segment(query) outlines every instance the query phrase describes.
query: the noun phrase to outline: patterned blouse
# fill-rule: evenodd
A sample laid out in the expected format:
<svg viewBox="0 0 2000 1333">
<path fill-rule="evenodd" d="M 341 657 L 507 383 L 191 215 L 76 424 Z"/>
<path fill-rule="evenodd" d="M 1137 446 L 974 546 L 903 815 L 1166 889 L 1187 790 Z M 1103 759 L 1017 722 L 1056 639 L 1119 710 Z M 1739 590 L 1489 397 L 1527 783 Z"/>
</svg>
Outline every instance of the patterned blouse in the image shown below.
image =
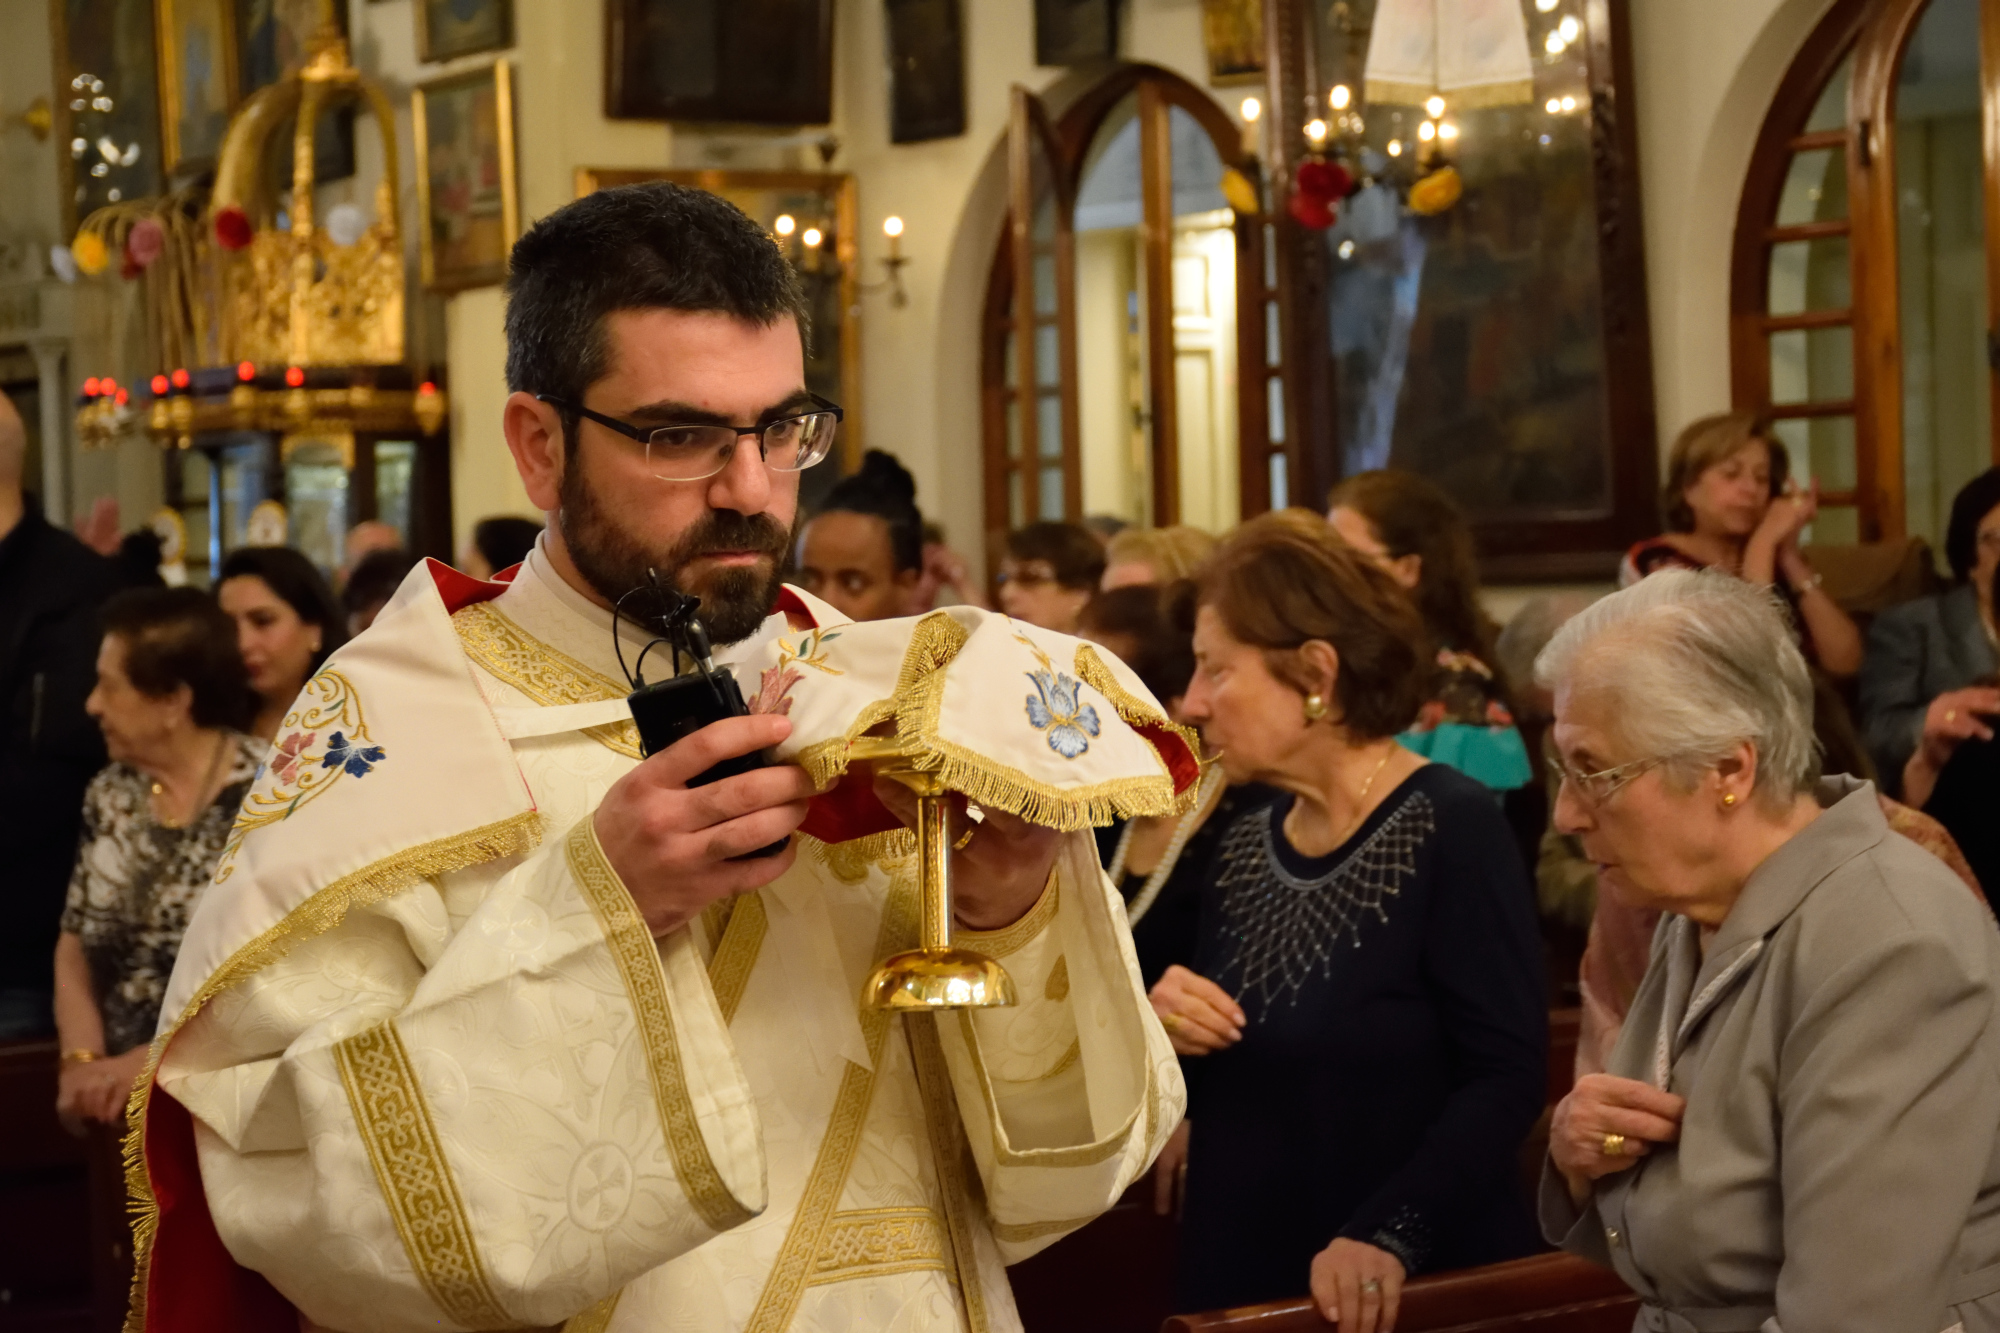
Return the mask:
<svg viewBox="0 0 2000 1333">
<path fill-rule="evenodd" d="M 171 830 L 158 824 L 149 807 L 151 781 L 133 768 L 116 762 L 99 772 L 86 791 L 79 851 L 59 929 L 80 936 L 103 1021 L 107 1054 L 119 1054 L 152 1040 L 166 986 L 192 911 L 209 882 L 241 803 L 268 747 L 258 738 L 237 733 L 228 743 L 226 779 L 213 802 L 185 827 Z"/>
</svg>

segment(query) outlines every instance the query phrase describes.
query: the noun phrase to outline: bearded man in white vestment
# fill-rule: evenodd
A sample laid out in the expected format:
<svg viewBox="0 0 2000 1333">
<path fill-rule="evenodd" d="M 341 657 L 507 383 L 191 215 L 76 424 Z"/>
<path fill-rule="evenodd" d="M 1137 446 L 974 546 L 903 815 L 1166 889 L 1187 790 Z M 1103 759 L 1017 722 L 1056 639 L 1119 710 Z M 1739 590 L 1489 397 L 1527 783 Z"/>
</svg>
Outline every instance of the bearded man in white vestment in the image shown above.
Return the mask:
<svg viewBox="0 0 2000 1333">
<path fill-rule="evenodd" d="M 139 1257 L 133 1329 L 568 1330 L 1017 1329 L 1004 1269 L 1108 1208 L 1154 1158 L 1185 1102 L 1176 1064 L 1141 990 L 1122 916 L 1085 831 L 1060 834 L 999 813 L 953 825 L 957 942 L 1002 959 L 1021 996 L 1017 1006 L 903 1020 L 861 1006 L 861 983 L 878 957 L 914 942 L 914 870 L 880 839 L 836 844 L 841 808 L 789 763 L 689 788 L 716 761 L 781 746 L 792 726 L 779 712 L 723 720 L 644 760 L 622 701 L 638 636 L 615 651 L 613 603 L 654 571 L 700 601 L 721 662 L 839 616 L 777 580 L 799 499 L 786 423 L 832 408 L 804 389 L 805 306 L 794 275 L 767 235 L 721 199 L 665 184 L 590 195 L 543 220 L 516 245 L 509 282 L 507 444 L 548 530 L 526 563 L 491 584 L 420 567 L 371 629 L 328 663 L 288 718 L 188 936 L 166 1005 L 156 1071 L 134 1098 Z M 908 818 L 914 801 L 877 780 L 871 808 Z M 787 838 L 782 854 L 736 859 Z"/>
</svg>

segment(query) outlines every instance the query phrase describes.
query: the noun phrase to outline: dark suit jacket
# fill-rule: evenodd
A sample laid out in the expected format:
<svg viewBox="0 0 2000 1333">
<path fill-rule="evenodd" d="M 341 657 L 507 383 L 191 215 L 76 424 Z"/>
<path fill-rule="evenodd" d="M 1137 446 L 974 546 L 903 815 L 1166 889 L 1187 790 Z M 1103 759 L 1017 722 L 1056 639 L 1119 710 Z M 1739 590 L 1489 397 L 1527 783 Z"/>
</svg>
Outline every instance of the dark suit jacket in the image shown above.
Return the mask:
<svg viewBox="0 0 2000 1333">
<path fill-rule="evenodd" d="M 1981 623 L 1974 589 L 1969 585 L 1893 607 L 1876 618 L 1868 633 L 1867 649 L 1858 684 L 1864 736 L 1885 788 L 1899 794 L 1901 773 L 1921 737 L 1925 709 L 1937 695 L 1965 687 L 2000 670 L 2000 663 Z"/>
</svg>

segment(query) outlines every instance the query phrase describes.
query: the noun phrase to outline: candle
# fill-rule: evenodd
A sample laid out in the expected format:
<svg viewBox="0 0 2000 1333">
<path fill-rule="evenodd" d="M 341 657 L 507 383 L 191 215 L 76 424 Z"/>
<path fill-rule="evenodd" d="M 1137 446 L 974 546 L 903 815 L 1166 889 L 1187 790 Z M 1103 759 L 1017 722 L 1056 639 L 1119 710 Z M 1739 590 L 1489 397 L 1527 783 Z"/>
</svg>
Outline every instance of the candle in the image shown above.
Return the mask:
<svg viewBox="0 0 2000 1333">
<path fill-rule="evenodd" d="M 900 239 L 904 232 L 904 222 L 899 216 L 890 215 L 883 221 L 883 231 L 887 241 L 888 255 L 891 259 L 900 258 Z"/>
</svg>

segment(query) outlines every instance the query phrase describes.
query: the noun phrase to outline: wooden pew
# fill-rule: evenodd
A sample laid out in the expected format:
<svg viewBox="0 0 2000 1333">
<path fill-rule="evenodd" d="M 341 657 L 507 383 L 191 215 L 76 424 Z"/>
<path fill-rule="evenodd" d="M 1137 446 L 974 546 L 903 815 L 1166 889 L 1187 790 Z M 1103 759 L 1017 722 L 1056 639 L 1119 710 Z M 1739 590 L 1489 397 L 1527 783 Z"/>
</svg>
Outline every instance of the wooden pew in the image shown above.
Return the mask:
<svg viewBox="0 0 2000 1333">
<path fill-rule="evenodd" d="M 1416 1279 L 1405 1288 L 1395 1333 L 1630 1333 L 1639 1302 L 1615 1273 L 1567 1254 L 1557 1253 Z M 1167 1320 L 1161 1333 L 1321 1333 L 1334 1326 L 1322 1319 L 1309 1300 L 1294 1301 L 1174 1317 Z"/>
<path fill-rule="evenodd" d="M 82 1333 L 91 1328 L 90 1307 L 92 1275 L 91 1202 L 87 1144 L 65 1132 L 54 1111 L 59 1053 L 54 1040 L 0 1043 L 0 1183 L 0 1327 L 44 1333 Z"/>
</svg>

